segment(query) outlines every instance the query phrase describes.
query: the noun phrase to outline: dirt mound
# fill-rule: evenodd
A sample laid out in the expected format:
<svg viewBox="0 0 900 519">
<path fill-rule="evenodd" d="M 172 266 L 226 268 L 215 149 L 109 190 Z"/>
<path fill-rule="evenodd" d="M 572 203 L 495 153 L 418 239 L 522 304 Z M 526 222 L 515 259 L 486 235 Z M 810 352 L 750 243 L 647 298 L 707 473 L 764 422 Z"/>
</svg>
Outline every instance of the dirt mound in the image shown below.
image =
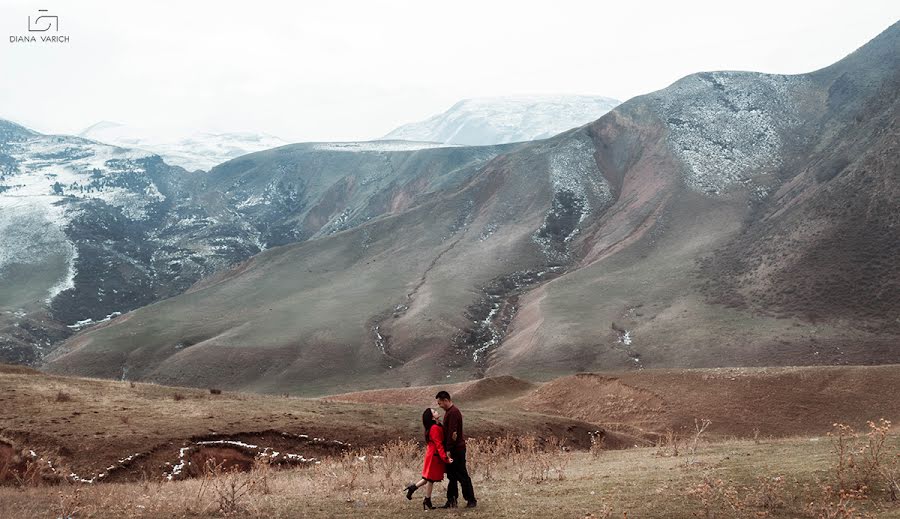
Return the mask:
<svg viewBox="0 0 900 519">
<path fill-rule="evenodd" d="M 456 391 L 455 395 L 451 393 L 454 399 L 463 402 L 474 402 L 503 397 L 507 397 L 520 394 L 534 389 L 537 385 L 511 376 L 498 376 L 481 379 L 467 384 L 463 387 Z"/>
<path fill-rule="evenodd" d="M 525 410 L 551 413 L 596 423 L 602 423 L 609 427 L 621 427 L 636 428 L 641 432 L 644 428 L 655 429 L 655 418 L 662 410 L 664 403 L 663 398 L 651 391 L 624 383 L 618 377 L 588 373 L 583 373 L 554 380 L 541 386 L 533 392 L 517 401 Z"/>
<path fill-rule="evenodd" d="M 755 435 L 783 437 L 807 434 L 825 434 L 838 421 L 862 429 L 868 420 L 883 418 L 896 422 L 900 415 L 900 401 L 884 396 L 900 389 L 900 365 L 866 367 L 858 366 L 789 368 L 728 368 L 697 370 L 648 370 L 616 374 L 581 374 L 553 380 L 514 402 L 525 410 L 563 416 L 592 422 L 608 428 L 651 437 L 669 430 L 688 431 L 693 429 L 695 419 L 711 419 L 710 435 L 748 437 Z"/>
</svg>

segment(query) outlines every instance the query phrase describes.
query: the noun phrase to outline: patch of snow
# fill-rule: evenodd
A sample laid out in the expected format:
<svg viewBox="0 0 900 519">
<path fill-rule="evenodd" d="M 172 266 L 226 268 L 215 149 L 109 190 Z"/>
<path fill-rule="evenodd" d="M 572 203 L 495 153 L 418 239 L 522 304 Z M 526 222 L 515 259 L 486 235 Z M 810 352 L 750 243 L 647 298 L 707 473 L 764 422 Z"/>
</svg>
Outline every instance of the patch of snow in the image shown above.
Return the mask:
<svg viewBox="0 0 900 519">
<path fill-rule="evenodd" d="M 577 225 L 563 238 L 564 243 L 571 241 L 579 231 L 579 226 L 590 215 L 593 209 L 605 207 L 613 201 L 612 191 L 608 183 L 599 170 L 594 157 L 594 147 L 585 135 L 567 140 L 551 153 L 549 159 L 549 177 L 553 193 L 554 204 L 546 216 L 543 225 L 532 236 L 533 241 L 538 244 L 548 258 L 559 260 L 560 253 L 553 246 L 551 238 L 542 234 L 551 220 L 560 215 L 555 203 L 559 196 L 565 193 L 572 197 L 579 213 Z"/>
<path fill-rule="evenodd" d="M 67 325 L 67 327 L 75 331 L 78 331 L 89 326 L 102 323 L 107 322 L 123 314 L 120 312 L 114 312 L 107 315 L 105 318 L 95 322 L 93 319 L 89 318 L 84 320 L 78 321 L 71 325 Z M 123 381 L 124 379 L 124 373 L 123 375 Z"/>
<path fill-rule="evenodd" d="M 688 76 L 659 93 L 650 95 L 659 116 L 667 123 L 669 130 L 667 138 L 671 147 L 687 168 L 686 184 L 694 190 L 713 195 L 718 194 L 737 183 L 746 183 L 752 175 L 773 170 L 781 165 L 782 133 L 789 130 L 796 123 L 790 93 L 805 80 L 801 77 L 729 72 L 714 72 Z M 772 113 L 790 114 L 786 117 L 774 118 Z M 751 187 L 758 192 L 760 186 Z"/>
</svg>

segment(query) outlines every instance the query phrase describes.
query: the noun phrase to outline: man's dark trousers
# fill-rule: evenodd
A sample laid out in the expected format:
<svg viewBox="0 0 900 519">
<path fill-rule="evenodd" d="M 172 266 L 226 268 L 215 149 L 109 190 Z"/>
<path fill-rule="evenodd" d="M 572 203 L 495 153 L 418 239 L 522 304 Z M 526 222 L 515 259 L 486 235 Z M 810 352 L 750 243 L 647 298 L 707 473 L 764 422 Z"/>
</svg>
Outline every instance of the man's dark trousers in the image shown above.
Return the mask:
<svg viewBox="0 0 900 519">
<path fill-rule="evenodd" d="M 476 502 L 472 482 L 466 467 L 465 449 L 459 450 L 451 450 L 449 454 L 453 461 L 453 463 L 447 465 L 446 468 L 448 478 L 447 497 L 448 501 L 458 501 L 459 491 L 457 482 L 461 485 L 463 498 L 468 502 Z"/>
</svg>

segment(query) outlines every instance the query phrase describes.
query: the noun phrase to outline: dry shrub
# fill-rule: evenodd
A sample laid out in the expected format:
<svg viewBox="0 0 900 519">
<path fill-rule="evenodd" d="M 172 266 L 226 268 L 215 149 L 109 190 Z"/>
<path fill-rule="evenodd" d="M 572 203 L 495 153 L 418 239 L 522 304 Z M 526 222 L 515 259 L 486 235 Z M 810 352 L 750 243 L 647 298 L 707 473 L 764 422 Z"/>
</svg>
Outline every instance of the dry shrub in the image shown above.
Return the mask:
<svg viewBox="0 0 900 519">
<path fill-rule="evenodd" d="M 172 396 L 173 400 L 176 401 L 180 401 L 185 399 L 185 397 L 183 394 L 179 393 L 174 393 Z"/>
<path fill-rule="evenodd" d="M 707 419 L 695 419 L 694 421 L 695 429 L 694 434 L 689 449 L 690 458 L 688 463 L 693 463 L 696 453 L 699 444 L 702 436 L 711 424 L 711 421 Z"/>
<path fill-rule="evenodd" d="M 677 457 L 680 453 L 680 439 L 678 433 L 671 429 L 667 429 L 664 435 L 659 437 L 656 442 L 656 449 L 653 455 L 660 457 Z"/>
<path fill-rule="evenodd" d="M 595 458 L 600 457 L 604 448 L 606 434 L 604 430 L 598 430 L 589 432 L 590 440 L 590 447 L 589 451 L 591 455 Z"/>
<path fill-rule="evenodd" d="M 268 493 L 268 469 L 263 469 L 265 473 L 255 469 L 249 472 L 243 472 L 237 469 L 227 470 L 220 464 L 215 464 L 212 460 L 208 460 L 205 472 L 206 488 L 211 490 L 213 501 L 221 514 L 228 516 L 238 515 L 242 516 L 248 514 L 248 506 L 249 496 L 262 488 Z"/>
<path fill-rule="evenodd" d="M 24 462 L 25 469 L 21 472 L 13 472 L 14 477 L 17 485 L 21 487 L 28 486 L 40 486 L 44 483 L 58 483 L 63 480 L 59 475 L 50 470 L 46 463 L 38 460 L 30 459 Z"/>
<path fill-rule="evenodd" d="M 408 483 L 409 476 L 408 471 L 413 467 L 417 467 L 419 462 L 419 446 L 415 441 L 407 440 L 396 440 L 383 445 L 372 458 L 373 470 L 369 473 L 377 473 L 382 491 L 389 493 L 395 491 L 395 489 Z"/>
<path fill-rule="evenodd" d="M 860 497 L 859 493 L 839 491 L 828 485 L 822 485 L 820 494 L 817 499 L 808 503 L 805 508 L 807 513 L 818 519 L 855 519 L 863 517 L 868 517 L 868 514 L 860 514 L 854 506 L 854 502 L 858 501 Z"/>
<path fill-rule="evenodd" d="M 762 509 L 768 511 L 782 509 L 787 506 L 787 501 L 785 485 L 786 481 L 785 476 L 778 476 L 770 477 L 758 476 L 756 485 L 748 488 L 745 503 L 750 506 Z"/>
<path fill-rule="evenodd" d="M 557 480 L 561 481 L 566 479 L 566 471 L 571 458 L 569 454 L 570 450 L 566 444 L 566 439 L 552 436 L 546 440 L 544 455 L 548 460 L 550 467 L 548 472 L 548 476 L 555 474 Z"/>
<path fill-rule="evenodd" d="M 585 514 L 584 519 L 611 519 L 614 510 L 612 506 L 607 503 L 603 503 L 600 507 L 596 512 L 590 512 Z M 627 511 L 624 516 L 627 518 Z"/>
<path fill-rule="evenodd" d="M 787 501 L 785 489 L 785 480 L 784 476 L 766 477 L 758 476 L 756 485 L 746 486 L 737 486 L 733 481 L 725 481 L 707 474 L 701 480 L 686 491 L 685 495 L 695 501 L 699 509 L 692 514 L 696 517 L 714 518 L 727 517 L 739 518 L 750 517 L 770 517 L 778 510 L 785 508 Z"/>
<path fill-rule="evenodd" d="M 258 456 L 251 471 L 251 477 L 256 482 L 251 489 L 251 492 L 260 495 L 270 495 L 272 492 L 271 482 L 272 472 L 272 466 L 270 458 L 266 458 Z"/>
<path fill-rule="evenodd" d="M 55 397 L 55 401 L 58 402 L 69 402 L 73 401 L 73 400 L 72 396 L 68 393 L 61 390 L 59 390 L 56 395 Z"/>
<path fill-rule="evenodd" d="M 703 517 L 710 519 L 721 517 L 743 517 L 745 506 L 737 490 L 732 483 L 708 476 L 704 476 L 702 480 L 687 490 L 686 495 L 697 502 L 700 510 L 693 513 L 694 517 Z"/>
<path fill-rule="evenodd" d="M 356 491 L 359 489 L 359 483 L 364 471 L 364 466 L 361 462 L 361 457 L 357 453 L 345 452 L 340 457 L 331 459 L 321 463 L 318 467 L 320 472 L 330 483 L 331 490 L 335 493 L 342 495 L 347 502 L 353 502 Z"/>
<path fill-rule="evenodd" d="M 491 481 L 495 477 L 498 467 L 506 465 L 515 454 L 517 449 L 517 438 L 507 435 L 496 438 L 467 438 L 467 467 L 472 478 L 480 477 L 481 481 Z"/>
<path fill-rule="evenodd" d="M 58 492 L 58 510 L 61 518 L 66 519 L 75 518 L 83 509 L 83 505 L 81 499 L 81 488 L 74 486 L 71 492 Z"/>
<path fill-rule="evenodd" d="M 214 395 L 218 395 L 222 394 L 222 390 L 221 389 L 211 388 L 209 390 L 210 394 Z"/>
<path fill-rule="evenodd" d="M 385 494 L 394 494 L 411 482 L 418 480 L 421 468 L 423 449 L 415 441 L 393 440 L 376 449 L 362 449 L 352 452 L 345 452 L 339 456 L 327 458 L 312 467 L 312 484 L 326 493 L 340 495 L 347 502 L 357 501 L 361 495 L 366 495 L 374 491 L 379 491 Z"/>
<path fill-rule="evenodd" d="M 0 464 L 0 485 L 7 484 L 18 487 L 36 487 L 46 485 L 54 485 L 62 483 L 64 479 L 61 472 L 54 470 L 52 466 L 47 460 L 38 457 L 25 449 L 17 451 L 4 462 Z"/>
<path fill-rule="evenodd" d="M 836 423 L 832 432 L 829 433 L 834 459 L 831 471 L 831 481 L 829 485 L 836 496 L 868 496 L 872 491 L 874 486 L 883 486 L 886 493 L 891 500 L 896 500 L 898 496 L 900 473 L 900 453 L 890 449 L 886 442 L 891 422 L 881 418 L 877 423 L 872 421 L 867 422 L 868 431 L 863 434 L 857 432 L 851 427 L 845 424 Z"/>
<path fill-rule="evenodd" d="M 483 482 L 495 479 L 501 473 L 513 473 L 518 481 L 544 482 L 551 479 L 564 480 L 566 476 L 566 471 L 570 458 L 569 450 L 565 444 L 567 440 L 552 436 L 544 439 L 532 435 L 519 437 L 508 436 L 480 439 L 472 438 L 467 440 L 467 463 L 471 468 L 470 473 L 474 478 L 479 476 Z"/>
</svg>

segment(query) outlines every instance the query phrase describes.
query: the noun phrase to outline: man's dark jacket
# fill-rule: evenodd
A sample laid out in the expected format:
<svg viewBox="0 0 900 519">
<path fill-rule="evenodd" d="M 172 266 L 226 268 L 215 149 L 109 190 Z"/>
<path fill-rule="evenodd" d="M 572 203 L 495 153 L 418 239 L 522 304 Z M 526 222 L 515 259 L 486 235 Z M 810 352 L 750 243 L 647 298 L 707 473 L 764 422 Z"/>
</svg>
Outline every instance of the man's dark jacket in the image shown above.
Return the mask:
<svg viewBox="0 0 900 519">
<path fill-rule="evenodd" d="M 443 420 L 444 434 L 444 442 L 446 450 L 451 451 L 457 451 L 465 449 L 466 445 L 463 430 L 463 418 L 459 409 L 453 404 L 445 413 Z"/>
</svg>

